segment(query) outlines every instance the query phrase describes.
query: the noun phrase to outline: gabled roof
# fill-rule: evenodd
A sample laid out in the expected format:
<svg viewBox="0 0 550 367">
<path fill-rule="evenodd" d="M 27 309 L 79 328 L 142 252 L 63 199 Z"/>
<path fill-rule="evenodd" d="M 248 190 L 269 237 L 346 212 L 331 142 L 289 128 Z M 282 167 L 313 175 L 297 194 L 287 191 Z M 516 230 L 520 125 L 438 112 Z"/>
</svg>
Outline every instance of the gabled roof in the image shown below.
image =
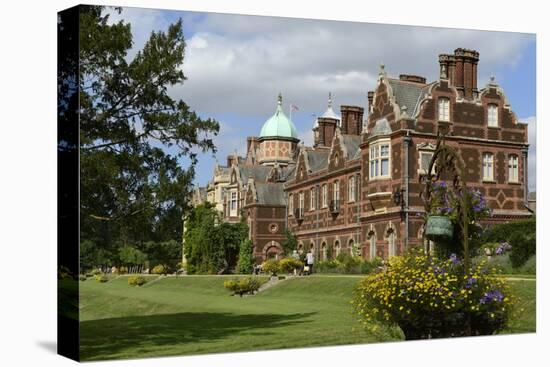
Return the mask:
<svg viewBox="0 0 550 367">
<path fill-rule="evenodd" d="M 427 95 L 430 84 L 424 84 L 388 78 L 388 81 L 391 87 L 396 102 L 400 109 L 404 106 L 408 109 L 406 111 L 409 116 L 414 117 L 420 104 L 420 101 Z"/>
<path fill-rule="evenodd" d="M 329 151 L 325 149 L 321 150 L 308 150 L 306 156 L 308 160 L 309 169 L 313 172 L 319 171 L 326 168 L 328 164 Z"/>
<path fill-rule="evenodd" d="M 377 120 L 369 135 L 370 139 L 377 136 L 381 136 L 390 135 L 392 131 L 392 130 L 388 121 L 386 118 L 384 118 Z"/>
<path fill-rule="evenodd" d="M 347 158 L 349 160 L 353 159 L 359 149 L 359 146 L 361 142 L 361 137 L 357 135 L 354 135 L 342 134 L 342 143 L 345 147 L 348 155 Z"/>
<path fill-rule="evenodd" d="M 286 205 L 286 198 L 283 183 L 256 182 L 255 181 L 254 185 L 256 192 L 257 203 L 264 205 L 279 205 L 283 206 Z"/>
<path fill-rule="evenodd" d="M 237 166 L 241 182 L 247 182 L 249 178 L 253 178 L 255 182 L 265 182 L 267 179 L 272 167 L 268 166 L 254 165 L 241 165 Z"/>
</svg>

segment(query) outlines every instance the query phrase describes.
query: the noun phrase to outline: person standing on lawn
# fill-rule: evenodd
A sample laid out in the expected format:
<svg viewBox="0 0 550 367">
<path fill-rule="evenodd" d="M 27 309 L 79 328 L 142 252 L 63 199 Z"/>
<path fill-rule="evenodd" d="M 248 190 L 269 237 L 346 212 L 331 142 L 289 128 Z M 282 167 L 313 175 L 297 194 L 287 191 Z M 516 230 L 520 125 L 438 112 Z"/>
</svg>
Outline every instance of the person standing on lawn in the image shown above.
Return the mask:
<svg viewBox="0 0 550 367">
<path fill-rule="evenodd" d="M 314 256 L 311 249 L 310 249 L 306 256 L 306 262 L 309 269 L 309 274 L 312 274 L 313 269 L 314 257 Z"/>
</svg>

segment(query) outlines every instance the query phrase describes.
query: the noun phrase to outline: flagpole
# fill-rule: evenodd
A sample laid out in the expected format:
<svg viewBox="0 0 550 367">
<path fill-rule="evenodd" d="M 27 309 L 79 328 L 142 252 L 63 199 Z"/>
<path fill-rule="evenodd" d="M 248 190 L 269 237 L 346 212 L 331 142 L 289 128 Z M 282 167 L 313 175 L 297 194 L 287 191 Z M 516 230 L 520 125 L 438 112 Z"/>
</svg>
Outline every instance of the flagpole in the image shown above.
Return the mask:
<svg viewBox="0 0 550 367">
<path fill-rule="evenodd" d="M 292 104 L 289 104 L 289 118 L 292 122 Z"/>
</svg>

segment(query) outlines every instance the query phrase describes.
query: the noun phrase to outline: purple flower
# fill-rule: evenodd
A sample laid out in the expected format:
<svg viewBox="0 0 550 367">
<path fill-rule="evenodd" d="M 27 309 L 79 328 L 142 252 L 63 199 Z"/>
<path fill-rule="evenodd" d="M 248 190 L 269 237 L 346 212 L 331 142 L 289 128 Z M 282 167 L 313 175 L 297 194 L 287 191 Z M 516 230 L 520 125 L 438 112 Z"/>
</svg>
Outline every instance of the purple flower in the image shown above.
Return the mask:
<svg viewBox="0 0 550 367">
<path fill-rule="evenodd" d="M 477 279 L 471 277 L 467 279 L 465 287 L 466 289 L 470 289 L 471 287 L 477 283 Z"/>
<path fill-rule="evenodd" d="M 452 253 L 454 254 L 451 254 L 449 259 L 450 259 L 453 265 L 457 265 L 460 264 L 460 260 L 458 259 L 456 254 Z"/>
<path fill-rule="evenodd" d="M 504 249 L 502 246 L 498 246 L 495 251 L 496 254 L 499 255 L 503 254 L 505 250 Z"/>
<path fill-rule="evenodd" d="M 493 302 L 501 302 L 505 298 L 499 290 L 492 290 L 490 291 L 485 293 L 480 299 L 480 304 L 485 304 Z"/>
</svg>

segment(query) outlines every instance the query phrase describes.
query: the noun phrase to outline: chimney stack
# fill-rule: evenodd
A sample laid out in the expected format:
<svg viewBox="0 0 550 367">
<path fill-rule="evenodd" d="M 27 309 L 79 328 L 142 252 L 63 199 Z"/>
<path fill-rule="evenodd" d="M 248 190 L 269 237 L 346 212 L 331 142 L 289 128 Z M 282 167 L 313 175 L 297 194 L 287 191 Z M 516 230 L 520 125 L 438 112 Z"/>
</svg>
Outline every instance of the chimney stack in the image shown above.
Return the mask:
<svg viewBox="0 0 550 367">
<path fill-rule="evenodd" d="M 364 108 L 357 106 L 351 106 L 341 105 L 341 124 L 342 134 L 356 135 L 360 135 L 362 130 L 362 125 L 364 110 Z"/>
<path fill-rule="evenodd" d="M 460 96 L 470 100 L 477 97 L 478 93 L 477 84 L 477 66 L 479 59 L 479 54 L 477 51 L 463 48 L 457 48 L 453 55 L 447 54 L 439 55 L 440 71 L 440 79 L 444 80 L 448 80 L 450 85 L 455 86 L 459 92 Z"/>
<path fill-rule="evenodd" d="M 317 130 L 319 135 L 318 138 L 317 146 L 325 147 L 329 147 L 331 145 L 335 132 L 337 124 L 337 120 L 333 118 L 320 117 L 317 119 L 318 125 Z"/>
</svg>

